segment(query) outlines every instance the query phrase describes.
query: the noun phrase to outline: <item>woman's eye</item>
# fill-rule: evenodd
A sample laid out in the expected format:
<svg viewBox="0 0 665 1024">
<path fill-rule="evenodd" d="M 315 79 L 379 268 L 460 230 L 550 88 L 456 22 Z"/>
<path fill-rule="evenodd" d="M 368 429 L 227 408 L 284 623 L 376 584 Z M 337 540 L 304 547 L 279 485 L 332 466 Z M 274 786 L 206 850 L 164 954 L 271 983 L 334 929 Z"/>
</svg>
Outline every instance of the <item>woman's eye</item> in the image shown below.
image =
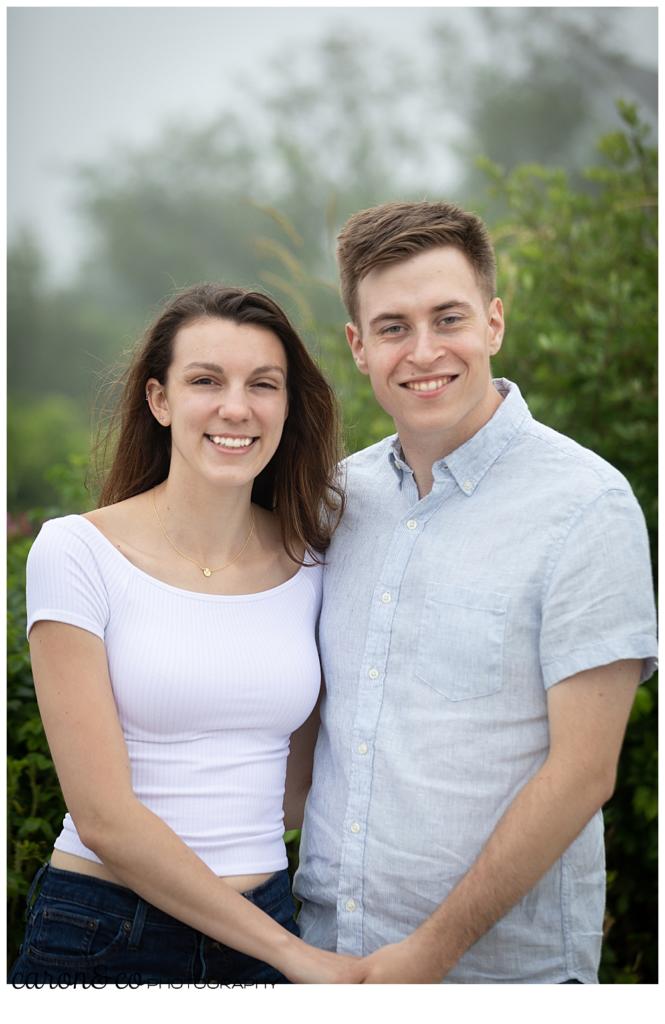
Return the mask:
<svg viewBox="0 0 665 1024">
<path fill-rule="evenodd" d="M 202 378 L 198 378 L 192 382 L 195 385 L 209 385 L 214 383 L 212 379 L 207 377 Z"/>
<path fill-rule="evenodd" d="M 255 382 L 254 386 L 260 388 L 273 390 L 277 390 L 277 386 L 275 383 L 268 381 L 258 381 L 260 382 Z"/>
</svg>

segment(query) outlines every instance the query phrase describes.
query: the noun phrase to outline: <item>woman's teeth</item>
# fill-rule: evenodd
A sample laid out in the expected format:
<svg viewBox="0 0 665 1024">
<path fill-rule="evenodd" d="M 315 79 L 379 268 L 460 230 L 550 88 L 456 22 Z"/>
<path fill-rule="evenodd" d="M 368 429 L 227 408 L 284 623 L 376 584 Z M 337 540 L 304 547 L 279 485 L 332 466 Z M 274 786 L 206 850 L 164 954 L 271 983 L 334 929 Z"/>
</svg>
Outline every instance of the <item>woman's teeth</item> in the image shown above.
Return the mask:
<svg viewBox="0 0 665 1024">
<path fill-rule="evenodd" d="M 235 448 L 247 447 L 254 442 L 254 437 L 246 437 L 242 438 L 234 437 L 228 437 L 208 435 L 211 441 L 215 444 L 222 447 Z"/>
</svg>

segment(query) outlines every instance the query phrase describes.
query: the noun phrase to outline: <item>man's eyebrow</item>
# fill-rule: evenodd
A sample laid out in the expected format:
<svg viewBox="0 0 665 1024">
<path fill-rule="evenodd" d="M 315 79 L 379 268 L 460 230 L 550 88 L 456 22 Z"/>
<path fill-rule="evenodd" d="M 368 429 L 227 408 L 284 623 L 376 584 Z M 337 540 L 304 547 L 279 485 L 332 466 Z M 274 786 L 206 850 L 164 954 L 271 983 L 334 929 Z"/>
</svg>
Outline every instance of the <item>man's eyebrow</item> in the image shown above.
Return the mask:
<svg viewBox="0 0 665 1024">
<path fill-rule="evenodd" d="M 444 312 L 452 308 L 458 309 L 465 312 L 471 312 L 473 307 L 469 303 L 464 300 L 452 299 L 432 307 L 430 313 L 435 313 Z M 406 314 L 398 312 L 386 312 L 376 315 L 370 322 L 370 327 L 375 326 L 382 322 L 390 320 L 404 320 L 409 318 Z"/>
<path fill-rule="evenodd" d="M 219 374 L 224 374 L 224 369 L 220 364 L 204 362 L 194 362 L 187 364 L 184 368 L 185 371 L 195 370 L 204 370 Z M 286 374 L 283 368 L 278 365 L 262 365 L 251 370 L 252 374 L 260 374 L 277 371 L 286 379 Z"/>
<path fill-rule="evenodd" d="M 388 320 L 402 320 L 407 318 L 403 314 L 396 312 L 385 312 L 378 315 L 371 319 L 369 326 L 371 327 Z"/>
<path fill-rule="evenodd" d="M 464 300 L 456 300 L 454 299 L 433 307 L 432 312 L 443 312 L 453 308 L 465 312 L 472 312 L 473 306 L 468 302 Z"/>
</svg>

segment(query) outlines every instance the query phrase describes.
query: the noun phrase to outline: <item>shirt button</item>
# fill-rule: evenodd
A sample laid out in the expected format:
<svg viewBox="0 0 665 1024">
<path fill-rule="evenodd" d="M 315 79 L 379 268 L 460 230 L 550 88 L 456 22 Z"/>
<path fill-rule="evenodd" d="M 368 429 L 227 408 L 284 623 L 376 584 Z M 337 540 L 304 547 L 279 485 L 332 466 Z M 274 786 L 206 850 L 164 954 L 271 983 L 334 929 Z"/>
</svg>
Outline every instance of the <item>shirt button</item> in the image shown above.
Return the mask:
<svg viewBox="0 0 665 1024">
<path fill-rule="evenodd" d="M 370 679 L 375 680 L 379 677 L 379 673 L 377 669 L 375 668 L 371 668 L 368 673 Z"/>
<path fill-rule="evenodd" d="M 412 519 L 412 520 L 407 521 L 406 525 L 409 530 L 413 530 L 417 528 L 417 521 Z"/>
<path fill-rule="evenodd" d="M 357 750 L 357 752 L 362 755 L 363 755 L 367 754 L 368 750 L 368 746 L 366 742 L 362 742 L 358 745 Z"/>
<path fill-rule="evenodd" d="M 347 911 L 351 912 L 355 911 L 357 905 L 356 902 L 352 899 L 348 899 L 345 905 Z"/>
<path fill-rule="evenodd" d="M 473 490 L 473 485 L 471 481 L 467 480 L 462 484 L 462 489 L 466 494 L 470 494 Z"/>
<path fill-rule="evenodd" d="M 358 822 L 354 822 L 350 827 L 351 832 L 355 834 L 359 833 L 361 829 L 361 827 Z"/>
<path fill-rule="evenodd" d="M 384 592 L 381 597 L 381 601 L 385 604 L 386 604 L 390 603 L 391 599 L 391 594 L 388 592 Z"/>
</svg>

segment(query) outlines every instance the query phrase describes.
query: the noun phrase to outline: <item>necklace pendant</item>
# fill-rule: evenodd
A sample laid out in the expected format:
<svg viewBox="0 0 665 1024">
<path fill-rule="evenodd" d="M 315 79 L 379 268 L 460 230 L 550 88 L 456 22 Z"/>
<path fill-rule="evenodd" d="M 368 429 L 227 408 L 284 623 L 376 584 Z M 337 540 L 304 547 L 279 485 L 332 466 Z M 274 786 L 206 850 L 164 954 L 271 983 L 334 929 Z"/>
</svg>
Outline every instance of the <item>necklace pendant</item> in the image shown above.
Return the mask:
<svg viewBox="0 0 665 1024">
<path fill-rule="evenodd" d="M 212 574 L 210 568 L 206 567 L 202 569 L 203 575 L 206 577 L 210 577 Z"/>
</svg>

